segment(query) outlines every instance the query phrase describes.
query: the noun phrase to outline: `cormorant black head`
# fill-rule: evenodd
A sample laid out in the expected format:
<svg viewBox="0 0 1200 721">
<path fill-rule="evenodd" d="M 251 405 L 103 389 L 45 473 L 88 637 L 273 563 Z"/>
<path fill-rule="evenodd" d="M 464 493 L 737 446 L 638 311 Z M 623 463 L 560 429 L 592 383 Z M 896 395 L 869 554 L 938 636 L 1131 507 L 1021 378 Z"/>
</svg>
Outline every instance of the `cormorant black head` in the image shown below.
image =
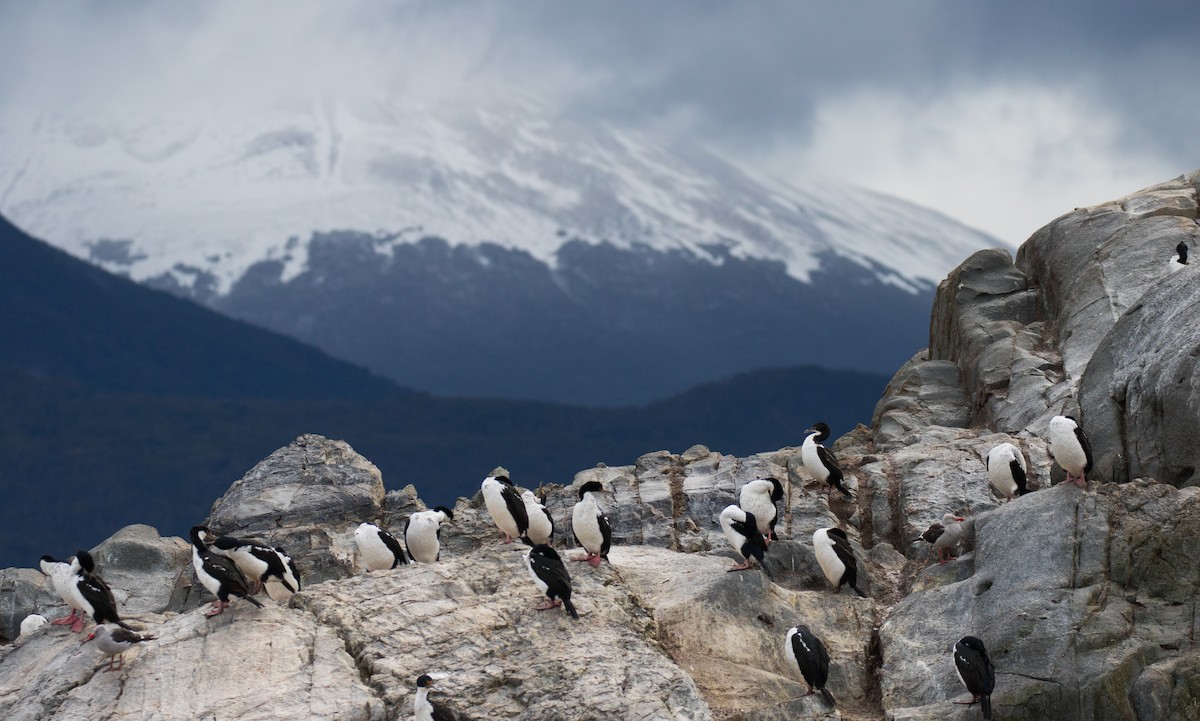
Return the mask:
<svg viewBox="0 0 1200 721">
<path fill-rule="evenodd" d="M 90 553 L 85 550 L 78 550 L 75 556 L 81 568 L 90 573 L 94 572 L 95 568 L 95 563 Z"/>
<path fill-rule="evenodd" d="M 531 548 L 530 553 L 539 556 L 556 560 L 561 562 L 561 558 L 554 548 L 546 544 L 536 544 Z"/>
<path fill-rule="evenodd" d="M 825 422 L 820 422 L 815 424 L 805 432 L 807 434 L 815 432 L 818 434 L 814 440 L 819 443 L 823 442 L 830 437 L 830 428 Z"/>
<path fill-rule="evenodd" d="M 958 642 L 963 646 L 986 656 L 986 649 L 983 642 L 979 638 L 972 636 L 965 636 Z"/>
<path fill-rule="evenodd" d="M 778 502 L 784 498 L 784 493 L 782 485 L 779 480 L 773 477 L 767 477 L 765 480 L 769 481 L 772 485 L 771 498 L 772 502 Z"/>
<path fill-rule="evenodd" d="M 211 531 L 205 526 L 194 526 L 190 531 L 190 537 L 193 545 L 203 549 L 207 549 L 205 537 L 211 535 Z"/>
<path fill-rule="evenodd" d="M 427 674 L 423 674 L 417 678 L 416 683 L 419 688 L 427 688 L 433 685 L 433 681 L 432 677 Z"/>
<path fill-rule="evenodd" d="M 836 527 L 833 527 L 826 529 L 827 535 L 836 536 L 844 540 L 848 541 L 848 537 L 846 533 L 843 529 Z"/>
<path fill-rule="evenodd" d="M 453 520 L 454 516 L 453 511 L 447 507 L 441 506 L 437 506 L 432 510 L 439 511 L 445 514 L 449 520 Z"/>
<path fill-rule="evenodd" d="M 65 563 L 56 559 L 49 555 L 44 555 L 40 557 L 39 570 L 41 570 L 41 563 L 48 563 L 52 564 L 59 563 Z M 44 575 L 45 575 L 45 571 L 42 571 Z"/>
<path fill-rule="evenodd" d="M 591 481 L 584 484 L 579 490 L 578 495 L 581 501 L 584 497 L 587 492 L 603 492 L 604 489 L 601 483 L 596 481 Z"/>
<path fill-rule="evenodd" d="M 507 475 L 500 475 L 493 477 L 500 483 L 508 486 L 512 486 L 514 485 L 510 479 Z"/>
<path fill-rule="evenodd" d="M 1064 417 L 1070 420 L 1077 425 L 1078 425 L 1078 421 L 1077 420 L 1074 416 L 1070 415 L 1065 415 Z"/>
</svg>

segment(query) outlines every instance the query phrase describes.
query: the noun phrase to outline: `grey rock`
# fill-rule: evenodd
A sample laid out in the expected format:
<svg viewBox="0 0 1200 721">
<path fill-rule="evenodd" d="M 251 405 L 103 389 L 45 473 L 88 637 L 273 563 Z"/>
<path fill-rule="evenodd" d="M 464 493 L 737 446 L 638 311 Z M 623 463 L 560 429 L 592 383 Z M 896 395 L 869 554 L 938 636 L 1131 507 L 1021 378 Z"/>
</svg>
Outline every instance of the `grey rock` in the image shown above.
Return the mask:
<svg viewBox="0 0 1200 721">
<path fill-rule="evenodd" d="M 68 610 L 48 578 L 35 569 L 7 568 L 0 571 L 0 633 L 3 642 L 18 638 L 21 623 L 24 618 L 33 613 L 41 614 L 51 620 L 68 614 Z"/>
<path fill-rule="evenodd" d="M 107 658 L 63 627 L 44 632 L 0 656 L 5 673 L 0 674 L 0 716 L 11 721 L 111 721 L 121 719 L 280 719 L 295 718 L 355 721 L 383 721 L 384 705 L 363 682 L 340 637 L 304 612 L 271 607 L 259 609 L 237 604 L 220 617 L 207 620 L 199 609 L 179 616 L 158 617 L 150 630 L 157 640 L 137 645 L 125 656 L 123 669 L 112 673 L 100 671 Z"/>
<path fill-rule="evenodd" d="M 603 718 L 710 720 L 714 716 L 692 680 L 655 641 L 654 622 L 619 581 L 619 564 L 593 569 L 583 564 L 571 564 L 575 604 L 582 618 L 576 622 L 560 609 L 535 611 L 540 595 L 525 571 L 523 545 L 494 545 L 435 564 L 416 564 L 312 587 L 296 596 L 294 603 L 309 611 L 324 625 L 336 629 L 353 653 L 370 686 L 379 690 L 391 719 L 410 715 L 415 680 L 420 673 L 444 674 L 440 699 L 475 718 L 536 719 L 540 721 L 561 721 Z M 586 637 L 586 645 L 572 641 Z"/>
<path fill-rule="evenodd" d="M 131 525 L 122 529 L 90 551 L 97 565 L 97 571 L 111 588 L 122 616 L 181 610 L 198 600 L 199 589 L 194 589 L 190 564 L 191 550 L 189 543 L 178 537 L 161 537 L 155 528 L 145 525 Z"/>
<path fill-rule="evenodd" d="M 385 491 L 379 469 L 344 442 L 307 434 L 273 453 L 250 470 L 215 503 L 206 524 L 219 534 L 262 539 L 270 545 L 283 547 L 299 568 L 303 585 L 354 573 L 356 561 L 352 530 L 365 521 L 376 522 L 383 518 Z"/>
<path fill-rule="evenodd" d="M 1179 486 L 1196 485 L 1200 480 L 1196 470 L 1200 465 L 1200 324 L 1193 320 L 1200 303 L 1200 286 L 1196 269 L 1186 269 L 1158 281 L 1120 318 L 1096 351 L 1080 384 L 1080 400 L 1086 411 L 1084 419 L 1098 462 L 1092 477 L 1120 482 L 1131 477 L 1148 476 Z"/>
<path fill-rule="evenodd" d="M 1195 625 L 1190 609 L 1179 604 L 1194 597 L 1200 578 L 1200 558 L 1184 557 L 1189 540 L 1200 530 L 1200 488 L 1177 491 L 1163 484 L 1140 482 L 1122 486 L 1102 485 L 1090 492 L 1066 486 L 1025 496 L 976 519 L 976 548 L 971 576 L 910 594 L 896 608 L 881 629 L 884 705 L 897 718 L 927 718 L 911 708 L 928 707 L 941 712 L 943 702 L 963 695 L 947 651 L 961 635 L 975 635 L 985 640 L 997 670 L 997 689 L 992 699 L 999 719 L 1080 718 L 1146 720 L 1134 711 L 1128 690 L 1147 667 L 1169 658 L 1181 658 L 1179 637 L 1190 637 Z M 1161 695 L 1148 676 L 1143 695 L 1147 700 Z"/>
</svg>

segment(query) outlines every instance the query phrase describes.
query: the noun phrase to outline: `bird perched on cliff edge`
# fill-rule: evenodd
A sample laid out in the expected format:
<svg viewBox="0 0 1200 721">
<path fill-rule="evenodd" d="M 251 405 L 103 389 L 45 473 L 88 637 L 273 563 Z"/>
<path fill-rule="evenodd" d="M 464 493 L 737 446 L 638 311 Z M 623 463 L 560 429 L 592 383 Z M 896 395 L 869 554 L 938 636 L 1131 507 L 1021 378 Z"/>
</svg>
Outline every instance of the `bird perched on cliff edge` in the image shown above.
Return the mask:
<svg viewBox="0 0 1200 721">
<path fill-rule="evenodd" d="M 830 427 L 822 422 L 805 431 L 806 436 L 801 449 L 801 459 L 807 471 L 831 492 L 835 487 L 847 499 L 854 499 L 853 494 L 843 485 L 844 475 L 833 453 L 820 444 L 830 437 Z"/>
<path fill-rule="evenodd" d="M 288 579 L 289 570 L 283 558 L 274 548 L 246 539 L 229 536 L 220 536 L 214 539 L 206 538 L 210 552 L 230 559 L 234 562 L 250 584 L 250 593 L 258 593 L 269 578 L 282 584 L 288 593 L 295 593 L 298 589 L 294 578 Z"/>
<path fill-rule="evenodd" d="M 546 596 L 549 600 L 537 606 L 536 610 L 545 610 L 563 605 L 571 617 L 577 620 L 579 616 L 571 601 L 572 589 L 570 577 L 558 553 L 547 544 L 536 544 L 526 554 L 525 558 L 527 567 L 535 584 Z"/>
<path fill-rule="evenodd" d="M 1007 500 L 1011 500 L 1016 496 L 1023 495 L 1029 492 L 1027 485 L 1027 470 L 1024 454 L 1013 444 L 1005 442 L 993 447 L 988 453 L 985 462 L 990 484 Z"/>
<path fill-rule="evenodd" d="M 525 490 L 522 494 L 522 500 L 526 510 L 529 522 L 526 536 L 523 540 L 529 545 L 544 544 L 551 544 L 554 531 L 554 520 L 544 504 L 544 497 L 540 500 L 531 490 Z"/>
<path fill-rule="evenodd" d="M 190 536 L 193 548 L 192 559 L 196 577 L 207 590 L 216 597 L 210 609 L 204 616 L 210 617 L 221 614 L 230 604 L 229 596 L 236 596 L 245 600 L 258 608 L 263 608 L 262 604 L 250 596 L 246 579 L 232 560 L 211 552 L 205 539 L 212 535 L 210 530 L 203 526 L 196 526 L 191 529 Z"/>
<path fill-rule="evenodd" d="M 486 477 L 481 486 L 486 507 L 495 524 L 504 535 L 503 543 L 510 543 L 515 539 L 525 536 L 529 525 L 529 519 L 524 504 L 510 479 L 504 475 Z"/>
<path fill-rule="evenodd" d="M 835 699 L 825 686 L 828 678 L 829 662 L 828 654 L 820 639 L 805 625 L 799 625 L 788 630 L 785 639 L 784 650 L 791 667 L 798 668 L 808 688 L 807 696 L 819 691 L 831 708 L 836 705 Z"/>
<path fill-rule="evenodd" d="M 275 547 L 273 550 L 277 555 L 285 570 L 283 576 L 277 578 L 269 576 L 263 580 L 265 589 L 269 597 L 278 603 L 286 603 L 294 593 L 298 592 L 301 588 L 299 572 L 294 562 L 281 547 Z"/>
<path fill-rule="evenodd" d="M 154 640 L 156 636 L 144 635 L 130 631 L 124 628 L 113 628 L 105 624 L 99 624 L 84 641 L 84 643 L 96 640 L 97 646 L 109 659 L 108 666 L 104 672 L 118 670 L 123 667 L 123 653 L 129 650 L 133 645 Z M 119 660 L 118 665 L 114 668 L 114 660 Z"/>
<path fill-rule="evenodd" d="M 1175 247 L 1176 255 L 1170 260 L 1169 267 L 1171 272 L 1175 272 L 1188 266 L 1188 247 L 1186 242 L 1182 241 Z"/>
<path fill-rule="evenodd" d="M 431 510 L 422 511 L 411 514 L 407 521 L 403 532 L 409 555 L 414 561 L 422 563 L 433 563 L 440 559 L 440 532 L 442 523 L 453 521 L 453 510 L 443 506 L 438 506 Z"/>
<path fill-rule="evenodd" d="M 1086 487 L 1086 473 L 1091 471 L 1093 464 L 1093 455 L 1089 440 L 1073 416 L 1060 415 L 1052 418 L 1049 424 L 1049 454 L 1066 472 L 1068 481 L 1082 488 Z"/>
<path fill-rule="evenodd" d="M 585 551 L 587 555 L 583 557 L 572 557 L 577 561 L 586 561 L 595 568 L 599 567 L 601 559 L 607 559 L 612 539 L 611 525 L 608 518 L 601 510 L 593 494 L 605 491 L 602 484 L 596 481 L 589 481 L 579 488 L 578 495 L 580 500 L 574 506 L 572 512 L 572 531 L 576 540 Z"/>
<path fill-rule="evenodd" d="M 768 547 L 774 537 L 774 531 L 779 515 L 777 503 L 784 498 L 784 492 L 781 483 L 773 477 L 749 481 L 741 488 L 738 505 L 748 513 L 752 513 L 757 522 L 758 529 Z"/>
<path fill-rule="evenodd" d="M 73 582 L 74 572 L 72 568 L 74 562 L 57 560 L 48 555 L 43 555 L 39 561 L 39 567 L 42 573 L 50 579 L 53 587 L 60 597 L 68 606 L 70 612 L 67 616 L 50 621 L 50 625 L 70 625 L 75 632 L 81 631 L 85 619 L 81 614 L 81 609 L 73 605 L 74 597 L 68 595 L 68 590 Z M 74 628 L 78 622 L 78 629 Z"/>
<path fill-rule="evenodd" d="M 765 562 L 766 544 L 753 514 L 746 511 L 736 505 L 729 505 L 720 512 L 719 522 L 726 539 L 742 559 L 741 563 L 726 570 L 728 572 L 751 569 L 749 558 L 755 558 L 766 575 L 773 580 L 773 575 Z"/>
<path fill-rule="evenodd" d="M 359 525 L 355 531 L 355 540 L 364 564 L 368 572 L 391 569 L 408 563 L 408 559 L 403 548 L 394 536 L 374 524 L 364 522 Z"/>
<path fill-rule="evenodd" d="M 953 703 L 970 706 L 978 702 L 981 706 L 984 720 L 988 721 L 992 720 L 991 697 L 995 684 L 994 670 L 982 640 L 972 636 L 966 636 L 954 645 L 952 653 L 959 679 L 972 695 L 971 701 L 957 701 Z"/>
<path fill-rule="evenodd" d="M 819 529 L 813 533 L 813 543 L 816 558 L 826 577 L 835 587 L 835 591 L 840 591 L 843 585 L 848 584 L 861 598 L 868 596 L 857 587 L 857 562 L 845 531 L 839 528 L 833 527 Z"/>
<path fill-rule="evenodd" d="M 428 697 L 428 693 L 433 687 L 433 679 L 427 674 L 423 674 L 417 678 L 417 690 L 414 700 L 414 721 L 469 721 L 465 717 L 456 715 L 446 706 L 432 702 Z"/>
<path fill-rule="evenodd" d="M 952 554 L 954 548 L 961 538 L 963 530 L 961 524 L 966 519 L 949 513 L 943 515 L 941 522 L 932 524 L 920 537 L 914 539 L 913 543 L 925 541 L 933 545 L 938 552 L 940 565 L 956 558 Z"/>
</svg>

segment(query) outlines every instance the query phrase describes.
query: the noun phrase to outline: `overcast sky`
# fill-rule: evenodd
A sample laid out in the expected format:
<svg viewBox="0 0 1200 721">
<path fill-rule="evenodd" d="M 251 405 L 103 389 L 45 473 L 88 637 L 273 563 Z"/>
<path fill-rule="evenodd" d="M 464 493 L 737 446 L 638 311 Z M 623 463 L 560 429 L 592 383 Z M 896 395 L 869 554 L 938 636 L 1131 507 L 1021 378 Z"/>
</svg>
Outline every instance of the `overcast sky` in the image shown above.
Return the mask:
<svg viewBox="0 0 1200 721">
<path fill-rule="evenodd" d="M 1017 245 L 1053 217 L 1200 168 L 1200 10 L 1193 1 L 899 0 L 756 1 L 700 0 L 346 2 L 31 2 L 0 0 L 0 110 L 167 113 L 218 102 L 246 106 L 305 94 L 346 91 L 480 99 L 516 89 L 549 99 L 565 112 L 592 114 L 635 129 L 702 143 L 736 161 L 799 182 L 829 174 L 930 206 Z"/>
</svg>

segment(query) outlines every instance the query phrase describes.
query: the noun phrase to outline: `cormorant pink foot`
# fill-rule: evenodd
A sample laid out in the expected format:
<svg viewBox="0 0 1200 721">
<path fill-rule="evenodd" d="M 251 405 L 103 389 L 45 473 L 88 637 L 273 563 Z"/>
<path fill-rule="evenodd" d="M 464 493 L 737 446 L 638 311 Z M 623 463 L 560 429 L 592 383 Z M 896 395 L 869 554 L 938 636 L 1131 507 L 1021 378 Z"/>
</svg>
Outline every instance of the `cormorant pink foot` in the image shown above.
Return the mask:
<svg viewBox="0 0 1200 721">
<path fill-rule="evenodd" d="M 589 563 L 593 568 L 597 568 L 600 566 L 602 559 L 600 555 L 591 556 L 587 559 Z"/>
</svg>

